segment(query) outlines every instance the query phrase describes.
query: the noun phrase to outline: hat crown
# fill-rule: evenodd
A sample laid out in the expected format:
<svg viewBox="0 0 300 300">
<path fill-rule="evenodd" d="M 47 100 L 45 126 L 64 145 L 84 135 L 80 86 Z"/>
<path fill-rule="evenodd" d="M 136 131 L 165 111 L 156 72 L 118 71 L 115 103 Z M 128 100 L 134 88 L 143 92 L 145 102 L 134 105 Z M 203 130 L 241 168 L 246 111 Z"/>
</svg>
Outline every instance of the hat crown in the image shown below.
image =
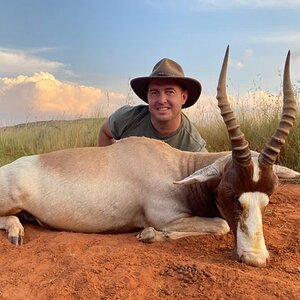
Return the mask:
<svg viewBox="0 0 300 300">
<path fill-rule="evenodd" d="M 184 77 L 184 72 L 182 68 L 179 64 L 172 60 L 167 58 L 163 58 L 155 65 L 150 76 L 151 77 L 155 76 L 159 76 L 178 77 Z"/>
</svg>

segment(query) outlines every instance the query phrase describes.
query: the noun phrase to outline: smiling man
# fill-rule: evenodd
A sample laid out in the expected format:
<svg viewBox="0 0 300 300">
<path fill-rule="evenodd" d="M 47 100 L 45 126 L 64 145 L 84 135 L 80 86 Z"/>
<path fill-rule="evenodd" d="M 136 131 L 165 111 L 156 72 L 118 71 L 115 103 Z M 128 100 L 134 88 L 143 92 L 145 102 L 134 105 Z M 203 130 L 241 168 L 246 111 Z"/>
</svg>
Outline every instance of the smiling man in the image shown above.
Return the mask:
<svg viewBox="0 0 300 300">
<path fill-rule="evenodd" d="M 133 136 L 143 136 L 161 140 L 178 149 L 186 151 L 206 151 L 205 142 L 201 137 L 198 131 L 193 125 L 186 115 L 182 111 L 183 108 L 189 107 L 196 103 L 201 93 L 201 85 L 196 79 L 185 77 L 182 67 L 171 59 L 164 58 L 155 65 L 150 76 L 146 77 L 140 77 L 133 79 L 130 83 L 135 94 L 149 105 L 127 106 L 123 106 L 111 115 L 106 122 L 104 122 L 99 132 L 98 145 L 103 146 L 109 145 L 122 138 Z"/>
</svg>

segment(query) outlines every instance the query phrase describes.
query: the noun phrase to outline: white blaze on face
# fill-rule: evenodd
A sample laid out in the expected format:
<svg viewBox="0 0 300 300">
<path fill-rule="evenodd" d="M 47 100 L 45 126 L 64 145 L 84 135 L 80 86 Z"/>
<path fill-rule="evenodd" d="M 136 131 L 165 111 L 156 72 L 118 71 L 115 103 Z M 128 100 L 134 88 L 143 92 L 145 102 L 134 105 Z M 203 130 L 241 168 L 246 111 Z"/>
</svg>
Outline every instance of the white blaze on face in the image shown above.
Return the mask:
<svg viewBox="0 0 300 300">
<path fill-rule="evenodd" d="M 237 253 L 240 259 L 246 263 L 250 265 L 261 267 L 265 266 L 269 255 L 266 247 L 263 233 L 262 216 L 262 211 L 265 206 L 269 203 L 269 198 L 266 194 L 259 192 L 248 192 L 242 194 L 239 199 L 242 209 L 242 213 L 239 220 L 237 228 Z"/>
<path fill-rule="evenodd" d="M 253 163 L 253 176 L 252 180 L 255 182 L 258 182 L 260 178 L 260 169 L 258 163 L 258 158 L 254 158 L 252 159 Z"/>
</svg>

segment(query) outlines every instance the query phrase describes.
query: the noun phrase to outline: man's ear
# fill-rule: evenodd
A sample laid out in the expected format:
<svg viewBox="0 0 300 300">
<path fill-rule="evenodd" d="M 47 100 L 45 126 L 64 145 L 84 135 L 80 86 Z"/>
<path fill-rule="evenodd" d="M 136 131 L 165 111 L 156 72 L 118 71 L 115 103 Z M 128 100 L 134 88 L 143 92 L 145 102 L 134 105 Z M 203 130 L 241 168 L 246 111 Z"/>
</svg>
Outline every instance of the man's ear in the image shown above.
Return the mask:
<svg viewBox="0 0 300 300">
<path fill-rule="evenodd" d="M 186 100 L 187 102 L 188 95 L 188 91 L 186 90 L 184 90 L 182 94 L 182 105 L 185 104 Z"/>
</svg>

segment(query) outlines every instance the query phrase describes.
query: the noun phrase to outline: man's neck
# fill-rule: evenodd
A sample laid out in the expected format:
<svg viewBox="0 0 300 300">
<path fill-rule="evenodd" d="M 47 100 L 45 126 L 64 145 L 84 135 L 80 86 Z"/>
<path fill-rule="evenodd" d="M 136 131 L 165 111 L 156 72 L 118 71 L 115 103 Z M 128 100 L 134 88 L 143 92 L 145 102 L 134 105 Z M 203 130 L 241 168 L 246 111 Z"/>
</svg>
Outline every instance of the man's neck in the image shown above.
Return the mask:
<svg viewBox="0 0 300 300">
<path fill-rule="evenodd" d="M 162 136 L 169 136 L 173 134 L 179 128 L 181 124 L 181 114 L 179 117 L 170 121 L 165 121 L 167 122 L 162 121 L 160 122 L 156 120 L 151 120 L 152 125 L 158 133 Z"/>
</svg>

